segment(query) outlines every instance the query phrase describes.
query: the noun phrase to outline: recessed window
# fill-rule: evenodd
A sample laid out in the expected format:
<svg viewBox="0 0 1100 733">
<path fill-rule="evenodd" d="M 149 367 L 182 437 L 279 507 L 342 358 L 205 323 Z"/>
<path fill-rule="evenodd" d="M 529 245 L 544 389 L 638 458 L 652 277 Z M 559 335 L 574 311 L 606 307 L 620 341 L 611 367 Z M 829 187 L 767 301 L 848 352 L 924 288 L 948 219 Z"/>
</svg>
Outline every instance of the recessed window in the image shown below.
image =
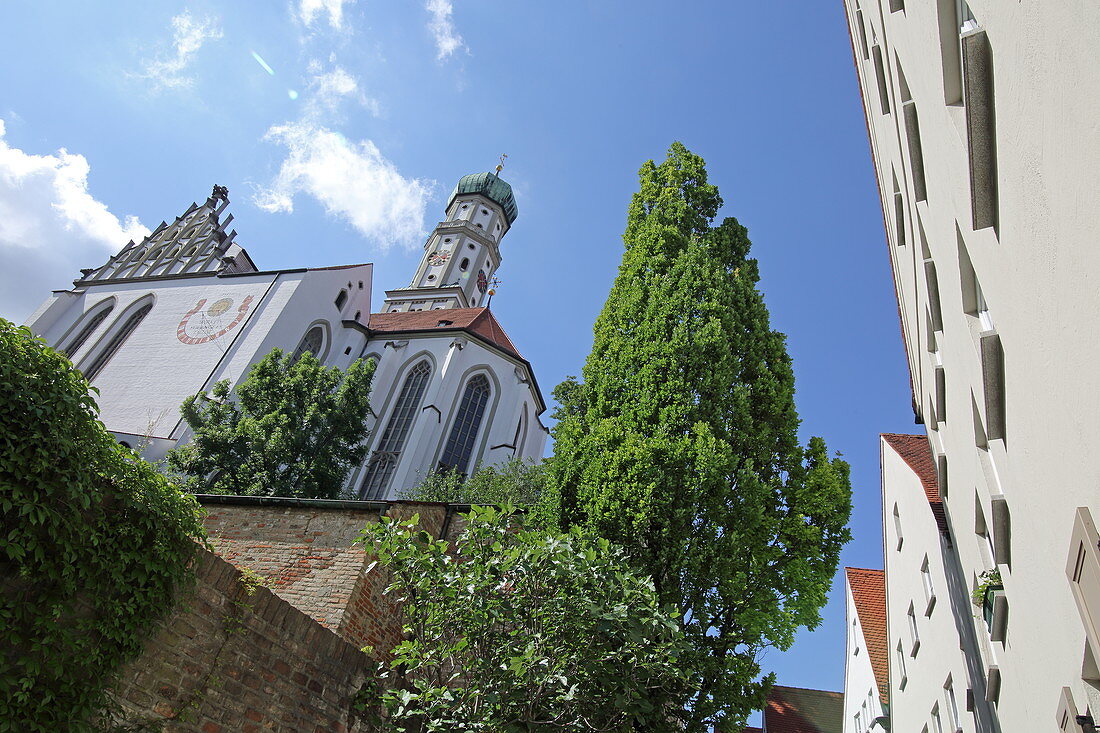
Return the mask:
<svg viewBox="0 0 1100 733">
<path fill-rule="evenodd" d="M 449 243 L 453 240 L 450 238 L 445 238 L 444 241 L 444 243 Z"/>
<path fill-rule="evenodd" d="M 439 464 L 440 468 L 454 470 L 461 474 L 467 473 L 475 442 L 490 394 L 490 388 L 488 380 L 483 373 L 470 380 L 466 387 L 449 437 Z"/>
<path fill-rule="evenodd" d="M 483 229 L 484 228 L 482 223 L 477 223 L 476 226 Z"/>
<path fill-rule="evenodd" d="M 125 322 L 99 354 L 84 371 L 87 381 L 92 381 L 121 347 L 150 311 L 153 303 L 147 303 L 127 318 Z"/>
<path fill-rule="evenodd" d="M 899 689 L 904 690 L 907 680 L 905 657 L 902 640 L 899 640 L 896 649 L 896 655 L 898 667 L 899 679 Z"/>
<path fill-rule="evenodd" d="M 363 289 L 364 285 L 363 281 L 358 281 L 358 287 L 360 290 Z"/>
<path fill-rule="evenodd" d="M 475 245 L 471 243 L 467 245 L 470 250 L 474 250 L 475 249 Z"/>
<path fill-rule="evenodd" d="M 922 584 L 924 589 L 926 600 L 925 616 L 930 616 L 935 605 L 936 597 L 931 575 L 928 556 L 926 555 L 921 566 Z"/>
<path fill-rule="evenodd" d="M 348 299 L 348 294 L 347 290 L 342 289 L 338 295 L 335 300 L 335 305 L 338 310 L 342 310 Z"/>
<path fill-rule="evenodd" d="M 430 281 L 435 279 L 437 277 L 433 274 L 429 274 L 426 279 Z"/>
<path fill-rule="evenodd" d="M 296 361 L 307 351 L 320 360 L 321 354 L 321 350 L 324 340 L 324 330 L 319 324 L 309 329 L 295 350 L 292 356 L 292 361 Z"/>
<path fill-rule="evenodd" d="M 933 733 L 944 733 L 942 723 L 939 706 L 937 702 L 933 707 L 931 713 Z"/>
<path fill-rule="evenodd" d="M 481 213 L 484 215 L 488 215 L 489 213 L 489 211 L 485 209 L 482 209 Z"/>
<path fill-rule="evenodd" d="M 920 641 L 915 612 L 913 604 L 911 603 L 907 612 L 908 625 L 911 645 L 910 656 L 916 656 L 920 646 Z"/>
<path fill-rule="evenodd" d="M 469 266 L 469 259 L 464 257 L 460 264 L 460 271 L 466 271 Z"/>
<path fill-rule="evenodd" d="M 902 528 L 899 509 L 897 504 L 895 503 L 892 514 L 897 539 L 896 544 L 896 549 L 900 551 L 903 545 L 903 539 Z"/>
<path fill-rule="evenodd" d="M 953 732 L 961 729 L 961 722 L 952 680 L 950 676 L 944 686 L 947 717 L 951 728 L 949 730 Z"/>
<path fill-rule="evenodd" d="M 80 330 L 76 337 L 65 347 L 58 351 L 69 358 L 78 351 L 92 334 L 113 310 L 113 303 L 101 309 L 87 321 L 87 322 Z"/>
<path fill-rule="evenodd" d="M 377 447 L 374 452 L 360 491 L 360 497 L 367 500 L 383 498 L 397 467 L 400 456 L 418 410 L 431 370 L 428 360 L 422 360 L 409 371 Z"/>
<path fill-rule="evenodd" d="M 872 55 L 880 101 L 880 108 L 881 114 L 885 115 L 890 113 L 890 107 L 887 84 L 881 50 L 879 46 L 875 45 L 872 50 Z"/>
</svg>

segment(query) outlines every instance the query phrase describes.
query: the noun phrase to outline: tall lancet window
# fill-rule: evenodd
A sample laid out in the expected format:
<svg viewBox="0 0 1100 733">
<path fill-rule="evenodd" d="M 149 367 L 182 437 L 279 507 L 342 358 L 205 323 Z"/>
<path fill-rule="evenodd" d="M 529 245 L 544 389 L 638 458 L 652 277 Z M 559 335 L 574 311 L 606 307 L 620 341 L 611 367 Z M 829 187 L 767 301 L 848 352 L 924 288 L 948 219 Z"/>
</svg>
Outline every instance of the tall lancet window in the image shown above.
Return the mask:
<svg viewBox="0 0 1100 733">
<path fill-rule="evenodd" d="M 479 374 L 467 384 L 455 421 L 439 464 L 440 468 L 453 469 L 463 474 L 467 473 L 469 462 L 490 393 L 489 383 L 485 375 Z"/>
<path fill-rule="evenodd" d="M 126 321 L 84 371 L 85 377 L 89 382 L 93 380 L 120 348 L 152 308 L 151 301 L 130 315 Z"/>
<path fill-rule="evenodd" d="M 302 339 L 292 356 L 291 362 L 296 362 L 305 352 L 309 352 L 319 360 L 322 356 L 321 351 L 324 339 L 324 330 L 320 325 L 310 328 Z"/>
<path fill-rule="evenodd" d="M 90 336 L 101 324 L 113 310 L 113 303 L 101 309 L 87 321 L 78 334 L 67 346 L 59 349 L 60 353 L 70 358 L 80 349 Z"/>
<path fill-rule="evenodd" d="M 366 500 L 383 498 L 393 477 L 403 448 L 417 412 L 430 375 L 430 366 L 428 360 L 423 360 L 411 369 L 406 378 L 377 447 L 373 455 L 360 491 L 361 498 Z"/>
</svg>

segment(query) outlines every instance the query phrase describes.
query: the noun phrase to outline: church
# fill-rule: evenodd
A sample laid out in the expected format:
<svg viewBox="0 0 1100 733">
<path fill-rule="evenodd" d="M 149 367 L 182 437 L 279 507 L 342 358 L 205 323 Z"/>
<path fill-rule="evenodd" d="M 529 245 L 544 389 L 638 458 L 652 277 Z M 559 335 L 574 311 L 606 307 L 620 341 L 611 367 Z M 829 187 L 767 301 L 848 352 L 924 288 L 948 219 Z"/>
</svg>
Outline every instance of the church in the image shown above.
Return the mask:
<svg viewBox="0 0 1100 733">
<path fill-rule="evenodd" d="M 445 217 L 430 234 L 410 285 L 388 291 L 380 313 L 371 313 L 373 264 L 263 271 L 235 240 L 227 188 L 217 185 L 203 205 L 193 204 L 171 224 L 163 222 L 140 243 L 130 242 L 102 266 L 83 270 L 71 289 L 56 291 L 27 320 L 31 330 L 73 361 L 99 393 L 100 420 L 121 441 L 154 462 L 192 436 L 178 409 L 187 396 L 208 391 L 219 380 L 240 383 L 253 365 L 276 347 L 298 356 L 308 350 L 325 365 L 345 369 L 359 357 L 376 360 L 369 414 L 362 416 L 370 431 L 367 458 L 346 478 L 345 494 L 363 499 L 388 499 L 415 485 L 434 468 L 450 468 L 467 475 L 480 466 L 497 465 L 513 458 L 541 460 L 548 431 L 539 419 L 546 406 L 530 363 L 521 355 L 488 306 L 491 282 L 501 263 L 500 244 L 519 214 L 511 186 L 491 171 L 463 176 L 448 199 Z"/>
</svg>

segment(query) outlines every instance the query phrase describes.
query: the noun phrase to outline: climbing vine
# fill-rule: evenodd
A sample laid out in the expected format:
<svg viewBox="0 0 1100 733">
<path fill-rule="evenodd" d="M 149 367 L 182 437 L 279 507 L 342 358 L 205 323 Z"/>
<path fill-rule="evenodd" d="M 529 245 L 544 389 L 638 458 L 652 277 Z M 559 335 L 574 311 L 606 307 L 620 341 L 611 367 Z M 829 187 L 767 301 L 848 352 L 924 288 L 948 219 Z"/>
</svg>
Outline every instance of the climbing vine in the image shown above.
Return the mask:
<svg viewBox="0 0 1100 733">
<path fill-rule="evenodd" d="M 119 445 L 96 418 L 95 391 L 65 357 L 46 346 L 25 329 L 0 318 L 0 686 L 0 731 L 88 730 L 93 713 L 102 707 L 119 666 L 138 654 L 150 628 L 172 608 L 175 592 L 193 581 L 192 561 L 198 540 L 204 538 L 197 501 L 184 494 L 130 450 Z"/>
</svg>

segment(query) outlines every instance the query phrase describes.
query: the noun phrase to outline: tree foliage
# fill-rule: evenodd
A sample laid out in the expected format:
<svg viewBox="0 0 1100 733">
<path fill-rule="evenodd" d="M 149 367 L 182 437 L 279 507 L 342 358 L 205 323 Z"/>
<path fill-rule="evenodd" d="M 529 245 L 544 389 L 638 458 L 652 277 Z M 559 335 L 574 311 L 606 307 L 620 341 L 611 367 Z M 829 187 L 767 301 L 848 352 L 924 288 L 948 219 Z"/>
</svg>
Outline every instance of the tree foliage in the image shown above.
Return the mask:
<svg viewBox="0 0 1100 733">
<path fill-rule="evenodd" d="M 118 667 L 139 652 L 149 627 L 173 607 L 173 592 L 191 581 L 190 561 L 203 531 L 194 498 L 184 495 L 129 449 L 120 446 L 96 418 L 97 407 L 85 379 L 68 360 L 33 337 L 30 331 L 0 318 L 0 644 L 0 730 L 36 731 L 85 730 L 89 715 L 104 705 L 106 691 Z"/>
<path fill-rule="evenodd" d="M 518 529 L 510 508 L 474 507 L 467 516 L 468 526 L 451 552 L 447 540 L 435 540 L 417 527 L 417 517 L 405 522 L 386 519 L 364 530 L 363 536 L 393 580 L 387 591 L 404 605 L 406 639 L 394 649 L 394 657 L 380 683 L 390 688 L 381 695 L 391 731 L 626 731 L 656 715 L 654 700 L 684 701 L 688 693 L 678 662 L 685 646 L 675 617 L 661 610 L 650 578 L 631 569 L 620 548 L 575 529 L 560 535 Z"/>
<path fill-rule="evenodd" d="M 481 466 L 468 478 L 454 470 L 443 470 L 431 471 L 417 486 L 401 495 L 404 499 L 465 504 L 480 504 L 500 506 L 507 504 L 519 507 L 529 507 L 537 504 L 543 495 L 547 479 L 546 462 L 535 462 L 517 458 L 513 458 L 498 466 Z"/>
<path fill-rule="evenodd" d="M 168 453 L 168 468 L 180 476 L 186 490 L 198 493 L 324 498 L 336 498 L 349 471 L 363 460 L 368 432 L 364 423 L 375 365 L 373 361 L 356 360 L 345 372 L 336 367 L 326 368 L 308 351 L 295 361 L 276 348 L 254 366 L 232 395 L 227 379 L 214 384 L 210 398 L 201 394 L 187 397 L 180 410 L 195 435 L 191 442 Z"/>
<path fill-rule="evenodd" d="M 569 379 L 554 392 L 561 403 L 552 471 L 560 524 L 565 528 L 576 522 L 625 547 L 636 564 L 652 576 L 661 600 L 678 608 L 694 650 L 684 658 L 698 696 L 683 714 L 689 730 L 701 730 L 706 723 L 737 727 L 747 712 L 762 705 L 769 679 L 760 679 L 759 655 L 765 647 L 789 648 L 798 626 L 815 627 L 848 533 L 851 497 L 847 463 L 830 457 L 823 439 L 813 437 L 805 447 L 799 444 L 793 373 L 783 335 L 771 329 L 746 231 L 733 217 L 712 225 L 722 201 L 715 186 L 708 183 L 703 160 L 676 142 L 661 165 L 647 162 L 640 170 L 640 187 L 629 207 L 623 264 L 595 327 L 594 345 L 580 380 Z"/>
</svg>

